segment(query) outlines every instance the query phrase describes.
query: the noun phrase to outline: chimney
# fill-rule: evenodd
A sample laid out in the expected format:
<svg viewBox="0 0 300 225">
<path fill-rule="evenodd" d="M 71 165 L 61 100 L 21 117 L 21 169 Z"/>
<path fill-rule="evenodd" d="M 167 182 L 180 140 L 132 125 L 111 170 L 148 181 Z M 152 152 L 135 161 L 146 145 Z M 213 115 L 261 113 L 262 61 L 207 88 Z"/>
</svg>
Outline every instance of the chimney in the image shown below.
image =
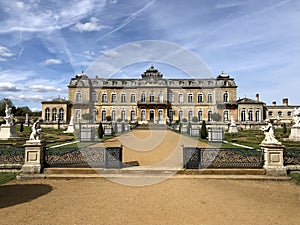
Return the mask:
<svg viewBox="0 0 300 225">
<path fill-rule="evenodd" d="M 272 104 L 274 106 L 276 106 L 276 101 L 273 101 Z"/>
<path fill-rule="evenodd" d="M 259 93 L 257 93 L 256 96 L 256 101 L 259 102 Z"/>
<path fill-rule="evenodd" d="M 288 98 L 284 98 L 283 100 L 283 104 L 284 106 L 288 106 Z"/>
</svg>

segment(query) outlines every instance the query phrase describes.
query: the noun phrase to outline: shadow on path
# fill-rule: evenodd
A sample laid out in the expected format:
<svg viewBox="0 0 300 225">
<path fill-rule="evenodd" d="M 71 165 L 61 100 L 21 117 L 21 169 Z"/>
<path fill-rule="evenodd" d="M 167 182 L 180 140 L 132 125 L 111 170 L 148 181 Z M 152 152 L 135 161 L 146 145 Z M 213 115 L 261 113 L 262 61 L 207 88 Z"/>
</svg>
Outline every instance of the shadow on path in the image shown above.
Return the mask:
<svg viewBox="0 0 300 225">
<path fill-rule="evenodd" d="M 48 193 L 52 191 L 52 187 L 50 185 L 40 184 L 19 184 L 15 185 L 6 185 L 0 186 L 0 209 L 3 208 L 23 203 L 28 202 Z"/>
</svg>

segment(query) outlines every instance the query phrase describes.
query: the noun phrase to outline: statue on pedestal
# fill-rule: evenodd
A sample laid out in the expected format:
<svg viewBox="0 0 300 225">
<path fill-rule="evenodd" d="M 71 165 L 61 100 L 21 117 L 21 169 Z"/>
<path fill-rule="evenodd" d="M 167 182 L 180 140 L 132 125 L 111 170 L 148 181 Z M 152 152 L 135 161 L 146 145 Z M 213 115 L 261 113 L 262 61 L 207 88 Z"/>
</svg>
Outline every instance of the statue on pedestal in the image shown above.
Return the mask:
<svg viewBox="0 0 300 225">
<path fill-rule="evenodd" d="M 32 132 L 31 132 L 29 140 L 41 140 L 41 135 L 42 131 L 39 121 L 37 121 L 33 124 L 32 128 Z"/>
<path fill-rule="evenodd" d="M 297 110 L 297 108 L 294 109 L 293 117 L 295 124 L 294 123 L 293 127 L 300 127 L 300 106 Z"/>
<path fill-rule="evenodd" d="M 231 122 L 228 132 L 231 133 L 238 133 L 238 129 L 235 121 L 232 115 L 231 118 Z"/>
<path fill-rule="evenodd" d="M 5 112 L 6 116 L 4 118 L 5 122 L 6 120 L 6 125 L 13 125 L 13 114 L 11 112 L 11 108 L 9 108 L 9 107 L 6 103 L 6 107 Z"/>
<path fill-rule="evenodd" d="M 261 129 L 264 133 L 265 134 L 265 138 L 262 142 L 262 144 L 270 144 L 281 145 L 282 143 L 280 142 L 275 138 L 274 131 L 272 124 L 268 121 L 268 122 L 267 126 L 262 127 Z"/>
</svg>

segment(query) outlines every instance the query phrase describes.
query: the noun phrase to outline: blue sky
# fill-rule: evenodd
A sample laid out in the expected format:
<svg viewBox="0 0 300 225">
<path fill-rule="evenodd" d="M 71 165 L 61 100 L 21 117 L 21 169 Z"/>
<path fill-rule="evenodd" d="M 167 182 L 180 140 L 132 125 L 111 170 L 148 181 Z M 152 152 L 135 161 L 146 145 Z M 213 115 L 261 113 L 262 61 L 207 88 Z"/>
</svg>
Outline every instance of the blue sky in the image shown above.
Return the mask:
<svg viewBox="0 0 300 225">
<path fill-rule="evenodd" d="M 28 0 L 24 1 L 4 0 L 0 2 L 0 98 L 10 97 L 16 106 L 29 105 L 34 111 L 41 108 L 41 101 L 55 98 L 59 95 L 67 98 L 67 86 L 71 78 L 82 71 L 86 71 L 95 60 L 121 45 L 132 42 L 148 40 L 155 40 L 171 42 L 190 50 L 201 58 L 208 66 L 214 76 L 218 75 L 222 70 L 235 78 L 238 85 L 238 97 L 246 97 L 255 98 L 255 93 L 260 93 L 261 100 L 269 104 L 273 101 L 282 102 L 282 98 L 288 97 L 290 104 L 300 104 L 300 96 L 299 92 L 300 82 L 299 74 L 300 70 L 300 0 L 232 0 L 228 1 L 222 0 L 111 0 L 104 1 L 92 0 L 59 1 L 55 0 Z M 152 62 L 142 62 L 128 67 L 121 71 L 139 79 L 141 74 Z M 168 77 L 176 76 L 174 68 L 154 62 L 157 68 Z"/>
</svg>

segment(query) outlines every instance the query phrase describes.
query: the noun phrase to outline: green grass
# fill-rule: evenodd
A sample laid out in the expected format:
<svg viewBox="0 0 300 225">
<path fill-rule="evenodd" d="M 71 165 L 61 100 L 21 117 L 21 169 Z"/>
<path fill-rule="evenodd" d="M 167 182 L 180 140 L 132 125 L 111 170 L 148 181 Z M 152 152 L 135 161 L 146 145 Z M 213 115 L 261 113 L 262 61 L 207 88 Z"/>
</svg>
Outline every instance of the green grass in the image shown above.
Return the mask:
<svg viewBox="0 0 300 225">
<path fill-rule="evenodd" d="M 15 179 L 17 174 L 18 173 L 0 173 L 0 185 L 8 182 Z"/>
<path fill-rule="evenodd" d="M 289 175 L 292 179 L 297 185 L 300 185 L 300 173 L 290 173 Z"/>
</svg>

